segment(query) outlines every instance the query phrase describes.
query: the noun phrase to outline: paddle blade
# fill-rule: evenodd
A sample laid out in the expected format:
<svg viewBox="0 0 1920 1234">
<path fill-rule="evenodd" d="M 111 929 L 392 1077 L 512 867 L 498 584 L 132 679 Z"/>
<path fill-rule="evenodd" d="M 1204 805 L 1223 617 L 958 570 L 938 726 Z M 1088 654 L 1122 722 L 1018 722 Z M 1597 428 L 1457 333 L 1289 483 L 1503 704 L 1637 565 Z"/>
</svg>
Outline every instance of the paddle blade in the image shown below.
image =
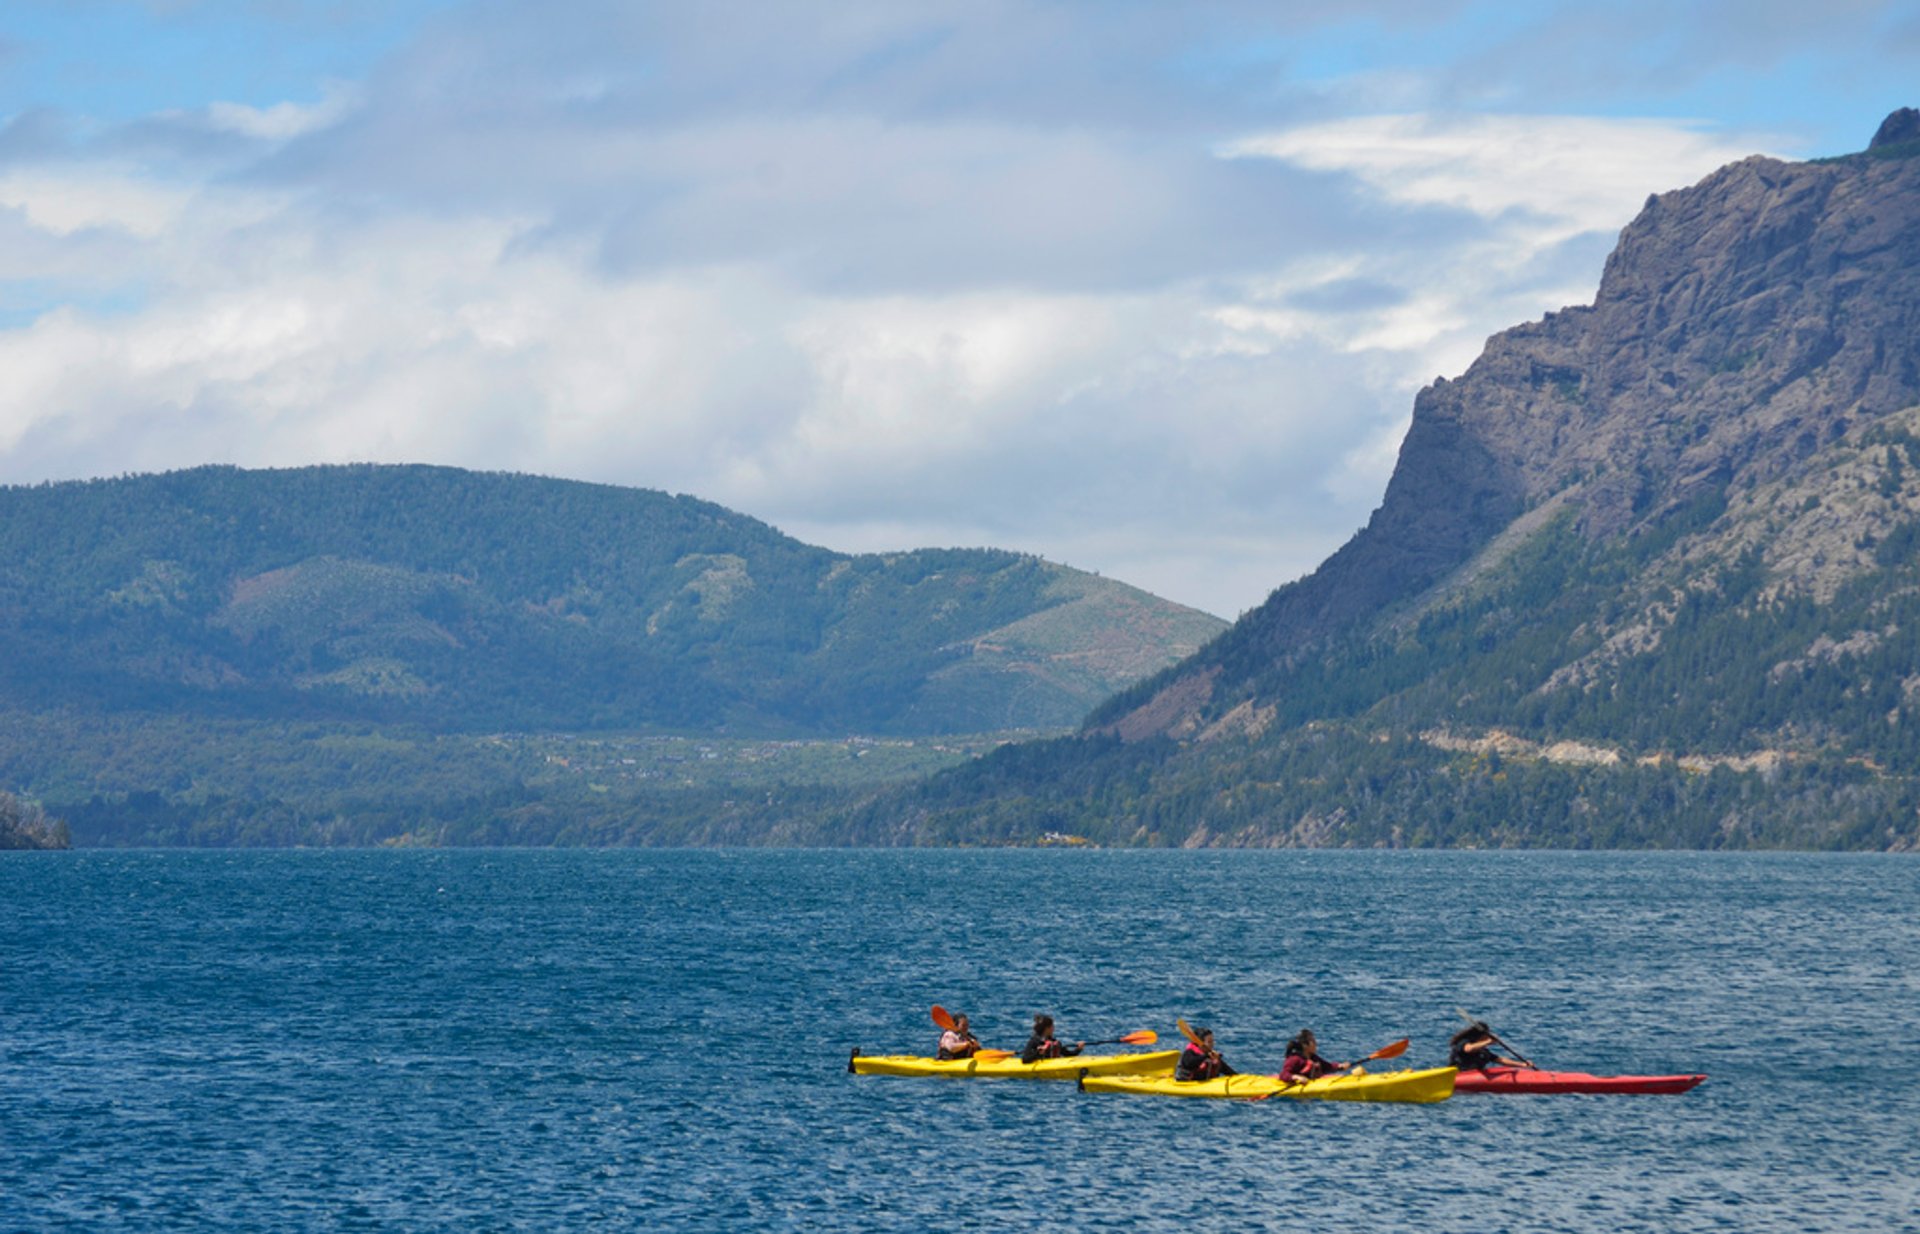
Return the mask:
<svg viewBox="0 0 1920 1234">
<path fill-rule="evenodd" d="M 1001 1061 L 1015 1056 L 1014 1051 L 993 1049 L 984 1049 L 975 1052 L 971 1057 L 976 1061 L 993 1062 Z"/>
<path fill-rule="evenodd" d="M 1139 1030 L 1128 1034 L 1118 1039 L 1118 1043 L 1132 1045 L 1148 1045 L 1156 1043 L 1158 1039 L 1157 1033 L 1152 1030 Z"/>
<path fill-rule="evenodd" d="M 956 1023 L 952 1016 L 941 1006 L 936 1004 L 932 1006 L 930 1014 L 933 1022 L 943 1030 L 952 1031 L 956 1029 Z"/>
<path fill-rule="evenodd" d="M 1410 1044 L 1410 1039 L 1403 1038 L 1382 1048 L 1367 1056 L 1362 1061 L 1397 1058 L 1406 1052 Z"/>
<path fill-rule="evenodd" d="M 1188 1041 L 1198 1045 L 1200 1039 L 1184 1019 L 1176 1018 L 1176 1027 Z"/>
</svg>

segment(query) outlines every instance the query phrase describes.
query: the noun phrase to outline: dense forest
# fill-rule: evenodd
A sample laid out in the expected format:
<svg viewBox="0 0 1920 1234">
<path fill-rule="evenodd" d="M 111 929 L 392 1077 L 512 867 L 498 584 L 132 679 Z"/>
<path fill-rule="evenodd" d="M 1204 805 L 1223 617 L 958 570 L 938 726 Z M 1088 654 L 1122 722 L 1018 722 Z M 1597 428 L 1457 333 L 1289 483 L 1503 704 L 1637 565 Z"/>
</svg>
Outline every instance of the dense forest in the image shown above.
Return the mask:
<svg viewBox="0 0 1920 1234">
<path fill-rule="evenodd" d="M 1711 497 L 1625 544 L 1598 547 L 1557 522 L 1471 595 L 1375 631 L 1335 639 L 1284 663 L 1258 665 L 1267 732 L 1185 744 L 1164 737 L 1130 743 L 1095 732 L 1006 748 L 869 806 L 851 828 L 860 838 L 890 842 L 1015 841 L 1057 831 L 1104 843 L 1443 846 L 1913 848 L 1920 837 L 1920 651 L 1909 637 L 1858 637 L 1860 632 L 1920 629 L 1920 519 L 1874 545 L 1877 563 L 1821 604 L 1804 595 L 1769 595 L 1755 554 L 1679 599 L 1656 653 L 1623 658 L 1598 688 L 1543 689 L 1553 668 L 1603 642 L 1591 623 L 1651 561 L 1712 520 L 1719 502 Z M 1501 754 L 1496 743 L 1444 739 L 1491 732 L 1520 735 L 1525 754 Z M 1556 741 L 1578 742 L 1577 757 L 1558 763 L 1542 753 Z"/>
<path fill-rule="evenodd" d="M 850 556 L 803 544 L 758 521 L 704 501 L 635 489 L 431 467 L 347 466 L 252 472 L 229 467 L 0 490 L 0 782 L 63 812 L 81 843 L 658 842 L 769 833 L 781 804 L 811 815 L 998 744 L 994 736 L 930 745 L 953 734 L 1065 731 L 1113 689 L 1192 652 L 1226 623 L 1123 585 L 1022 554 L 977 548 Z M 695 738 L 780 756 L 697 753 L 639 775 L 667 742 Z M 593 778 L 578 774 L 606 741 L 634 743 L 625 763 Z"/>
</svg>

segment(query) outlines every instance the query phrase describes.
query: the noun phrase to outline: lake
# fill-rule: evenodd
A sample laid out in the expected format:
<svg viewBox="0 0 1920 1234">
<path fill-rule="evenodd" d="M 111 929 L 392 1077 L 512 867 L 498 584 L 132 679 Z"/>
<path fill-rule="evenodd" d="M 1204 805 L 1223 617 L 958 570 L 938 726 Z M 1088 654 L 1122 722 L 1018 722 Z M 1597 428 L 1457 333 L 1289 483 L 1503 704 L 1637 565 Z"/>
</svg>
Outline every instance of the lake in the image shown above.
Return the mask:
<svg viewBox="0 0 1920 1234">
<path fill-rule="evenodd" d="M 758 851 L 92 851 L 0 855 L 0 1230 L 1018 1230 L 1044 1225 L 1091 1230 L 1791 1231 L 1920 1228 L 1920 1031 L 1920 859 L 1884 855 L 1414 852 Z M 1466 1007 L 1543 1065 L 1598 1072 L 1709 1072 L 1707 1084 L 1679 1097 L 1458 1097 L 1435 1106 L 1177 1101 L 1078 1093 L 1074 1085 L 859 1077 L 846 1074 L 848 1051 L 932 1053 L 931 1003 L 969 1012 L 988 1045 L 1019 1048 L 1033 1012 L 1052 1012 L 1068 1040 L 1152 1028 L 1177 1045 L 1175 1017 L 1209 1025 L 1240 1070 L 1277 1070 L 1285 1038 L 1310 1025 L 1331 1057 L 1353 1057 L 1410 1034 L 1409 1064 L 1437 1064 Z"/>
</svg>

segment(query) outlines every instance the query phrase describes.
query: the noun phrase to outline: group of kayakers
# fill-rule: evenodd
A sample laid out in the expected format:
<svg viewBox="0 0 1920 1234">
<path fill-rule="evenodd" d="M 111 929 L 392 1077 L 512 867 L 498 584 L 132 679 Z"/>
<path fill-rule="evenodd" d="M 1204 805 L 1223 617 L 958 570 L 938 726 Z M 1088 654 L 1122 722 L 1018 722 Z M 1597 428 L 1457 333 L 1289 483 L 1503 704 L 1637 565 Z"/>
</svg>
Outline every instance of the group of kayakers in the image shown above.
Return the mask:
<svg viewBox="0 0 1920 1234">
<path fill-rule="evenodd" d="M 1462 1070 L 1481 1070 L 1495 1066 L 1533 1068 L 1531 1061 L 1498 1052 L 1505 1045 L 1484 1021 L 1475 1020 L 1452 1036 L 1449 1043 L 1449 1065 Z M 1238 1074 L 1217 1049 L 1212 1029 L 1202 1026 L 1188 1027 L 1183 1021 L 1181 1027 L 1189 1039 L 1175 1066 L 1175 1080 L 1198 1081 Z M 1288 1082 L 1309 1081 L 1346 1070 L 1357 1064 L 1327 1060 L 1318 1051 L 1317 1038 L 1311 1029 L 1302 1029 L 1288 1041 L 1279 1079 Z M 1031 1035 L 1019 1056 L 1024 1063 L 1079 1055 L 1088 1042 L 1065 1043 L 1058 1038 L 1053 1017 L 1044 1013 L 1034 1016 Z M 937 1057 L 942 1060 L 969 1059 L 983 1048 L 965 1014 L 953 1014 L 939 1020 L 945 1028 L 939 1040 Z"/>
<path fill-rule="evenodd" d="M 1086 1046 L 1085 1042 L 1065 1043 L 1056 1038 L 1053 1018 L 1045 1013 L 1034 1016 L 1032 1033 L 1021 1053 L 1022 1061 L 1030 1064 L 1039 1060 L 1078 1056 Z M 971 1032 L 969 1018 L 964 1014 L 952 1014 L 950 1026 L 944 1028 L 938 1044 L 937 1059 L 950 1060 L 971 1058 L 982 1049 L 981 1042 Z"/>
</svg>

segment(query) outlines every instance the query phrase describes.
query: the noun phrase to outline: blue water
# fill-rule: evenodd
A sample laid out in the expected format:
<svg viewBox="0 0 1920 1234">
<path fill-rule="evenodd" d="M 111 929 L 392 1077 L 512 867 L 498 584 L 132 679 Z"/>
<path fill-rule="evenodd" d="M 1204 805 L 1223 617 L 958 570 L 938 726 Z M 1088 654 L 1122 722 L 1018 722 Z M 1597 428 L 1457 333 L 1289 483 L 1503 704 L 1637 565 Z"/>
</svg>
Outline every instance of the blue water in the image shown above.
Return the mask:
<svg viewBox="0 0 1920 1234">
<path fill-rule="evenodd" d="M 0 1230 L 696 1230 L 1283 1229 L 1876 1231 L 1920 1228 L 1919 859 L 1881 856 L 1476 853 L 842 852 L 93 852 L 0 855 Z M 1241 1069 L 1274 1069 L 1290 1032 L 1312 1025 L 1328 1053 L 1352 1056 L 1411 1033 L 1410 1062 L 1437 1062 L 1462 1005 L 1480 1012 L 1538 1061 L 1594 1071 L 1711 1072 L 1702 1089 L 1667 1097 L 1463 1097 L 1435 1106 L 1177 1101 L 1081 1094 L 1070 1084 L 857 1078 L 844 1073 L 848 1050 L 931 1052 L 931 1003 L 969 1011 L 987 1043 L 1018 1047 L 1032 1011 L 1052 1010 L 1069 1038 L 1206 1022 Z"/>
</svg>

